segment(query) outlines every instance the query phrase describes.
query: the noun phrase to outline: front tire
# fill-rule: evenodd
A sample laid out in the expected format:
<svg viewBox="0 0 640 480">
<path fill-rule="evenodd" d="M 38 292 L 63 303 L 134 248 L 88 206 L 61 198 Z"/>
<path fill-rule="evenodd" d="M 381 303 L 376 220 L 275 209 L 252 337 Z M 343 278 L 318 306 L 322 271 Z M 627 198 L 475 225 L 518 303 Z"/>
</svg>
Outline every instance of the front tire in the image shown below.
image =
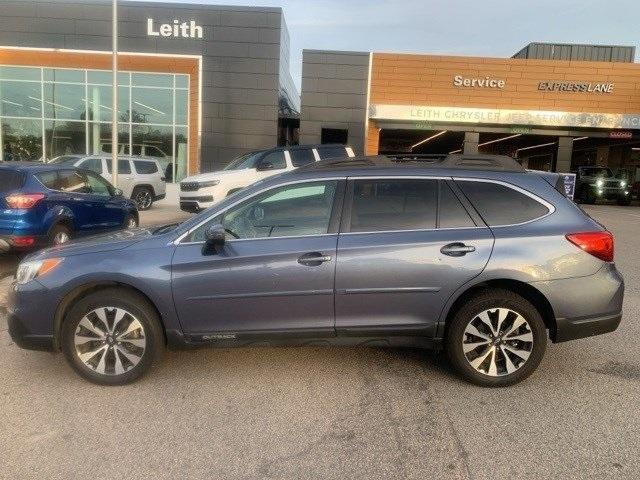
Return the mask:
<svg viewBox="0 0 640 480">
<path fill-rule="evenodd" d="M 483 292 L 469 299 L 457 312 L 447 327 L 446 348 L 450 361 L 461 376 L 471 383 L 486 387 L 499 387 L 513 385 L 523 380 L 533 373 L 543 358 L 546 349 L 547 337 L 546 327 L 538 310 L 524 298 L 509 290 L 491 289 Z"/>
<path fill-rule="evenodd" d="M 139 226 L 139 222 L 137 218 L 137 217 L 132 214 L 128 214 L 125 219 L 123 225 L 125 229 L 131 229 L 136 228 Z"/>
<path fill-rule="evenodd" d="M 64 319 L 61 331 L 61 346 L 66 359 L 74 370 L 81 376 L 91 382 L 104 385 L 122 385 L 133 382 L 145 374 L 160 355 L 164 347 L 164 338 L 157 312 L 144 297 L 134 292 L 120 288 L 109 288 L 92 293 L 82 298 L 74 304 Z"/>
</svg>

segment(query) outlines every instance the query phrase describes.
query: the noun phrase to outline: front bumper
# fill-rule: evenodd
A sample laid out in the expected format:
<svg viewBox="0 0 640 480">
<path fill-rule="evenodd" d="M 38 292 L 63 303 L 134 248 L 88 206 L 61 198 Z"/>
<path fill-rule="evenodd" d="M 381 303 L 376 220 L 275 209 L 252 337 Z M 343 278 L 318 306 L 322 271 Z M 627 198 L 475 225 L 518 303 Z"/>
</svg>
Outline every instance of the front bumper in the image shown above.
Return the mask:
<svg viewBox="0 0 640 480">
<path fill-rule="evenodd" d="M 181 210 L 196 213 L 207 208 L 208 208 L 214 204 L 214 197 L 211 195 L 205 195 L 201 196 L 180 196 L 180 206 Z"/>
<path fill-rule="evenodd" d="M 55 350 L 55 340 L 53 330 L 53 313 L 56 307 L 55 300 L 47 294 L 47 290 L 35 280 L 25 285 L 18 286 L 12 285 L 8 297 L 8 331 L 13 341 L 21 348 L 32 350 L 45 350 L 50 351 Z"/>
</svg>

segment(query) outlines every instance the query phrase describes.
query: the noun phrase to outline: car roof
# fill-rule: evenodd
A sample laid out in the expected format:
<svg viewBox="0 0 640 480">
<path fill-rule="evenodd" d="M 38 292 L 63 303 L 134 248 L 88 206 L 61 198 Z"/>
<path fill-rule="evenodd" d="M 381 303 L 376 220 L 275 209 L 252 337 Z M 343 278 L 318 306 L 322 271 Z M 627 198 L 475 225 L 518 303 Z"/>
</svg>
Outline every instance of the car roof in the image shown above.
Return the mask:
<svg viewBox="0 0 640 480">
<path fill-rule="evenodd" d="M 454 170 L 477 171 L 506 172 L 527 172 L 514 158 L 501 155 L 465 154 L 443 155 L 425 155 L 401 154 L 397 155 L 359 156 L 348 158 L 336 158 L 323 160 L 305 165 L 293 171 L 299 174 L 313 172 L 319 172 L 362 173 L 362 171 L 376 171 L 385 169 L 385 173 L 405 173 L 409 170 Z"/>
<path fill-rule="evenodd" d="M 159 158 L 146 156 L 124 155 L 117 155 L 118 160 L 148 161 L 153 162 L 157 162 Z M 93 155 L 84 155 L 77 158 L 80 160 L 91 158 L 97 158 L 110 160 L 112 158 L 110 154 L 97 154 Z"/>
<path fill-rule="evenodd" d="M 40 162 L 12 161 L 6 161 L 0 163 L 0 168 L 24 171 L 42 171 L 60 168 L 63 165 Z M 70 168 L 67 165 L 66 168 Z"/>
</svg>

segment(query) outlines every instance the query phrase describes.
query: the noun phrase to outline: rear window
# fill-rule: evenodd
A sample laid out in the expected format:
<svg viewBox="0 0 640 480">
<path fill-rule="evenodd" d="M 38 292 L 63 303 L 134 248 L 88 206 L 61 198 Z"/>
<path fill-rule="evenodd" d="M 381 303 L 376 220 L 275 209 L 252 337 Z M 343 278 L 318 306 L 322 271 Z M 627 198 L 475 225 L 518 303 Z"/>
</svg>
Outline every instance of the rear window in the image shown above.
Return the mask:
<svg viewBox="0 0 640 480">
<path fill-rule="evenodd" d="M 289 151 L 291 158 L 293 167 L 298 167 L 312 163 L 316 160 L 315 159 L 312 149 L 297 149 Z"/>
<path fill-rule="evenodd" d="M 48 172 L 43 172 L 36 174 L 36 178 L 46 187 L 52 190 L 60 190 L 60 184 L 59 184 L 57 171 L 50 171 Z"/>
<path fill-rule="evenodd" d="M 512 225 L 527 222 L 545 215 L 550 211 L 545 205 L 525 194 L 504 185 L 480 181 L 458 181 L 456 182 L 484 220 L 490 226 Z"/>
<path fill-rule="evenodd" d="M 155 162 L 146 161 L 134 160 L 134 166 L 137 173 L 142 174 L 152 174 L 158 172 L 158 168 Z"/>
<path fill-rule="evenodd" d="M 317 149 L 321 159 L 334 158 L 338 158 L 347 157 L 346 147 L 340 146 L 333 146 L 331 147 L 320 147 Z"/>
<path fill-rule="evenodd" d="M 23 173 L 15 170 L 4 169 L 0 169 L 0 191 L 1 193 L 12 191 L 20 188 L 24 185 L 25 176 Z"/>
</svg>

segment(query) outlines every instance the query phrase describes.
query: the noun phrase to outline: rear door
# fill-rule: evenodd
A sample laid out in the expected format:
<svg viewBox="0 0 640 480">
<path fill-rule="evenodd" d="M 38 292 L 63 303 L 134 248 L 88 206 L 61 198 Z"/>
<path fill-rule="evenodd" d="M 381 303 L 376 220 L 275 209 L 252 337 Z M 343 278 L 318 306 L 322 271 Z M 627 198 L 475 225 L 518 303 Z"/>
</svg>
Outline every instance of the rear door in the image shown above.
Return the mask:
<svg viewBox="0 0 640 480">
<path fill-rule="evenodd" d="M 369 336 L 380 334 L 433 335 L 443 305 L 458 287 L 481 273 L 489 259 L 494 240 L 493 235 L 449 181 L 430 178 L 363 178 L 349 181 L 341 233 L 339 237 L 336 277 L 336 328 L 338 335 Z"/>
<path fill-rule="evenodd" d="M 131 198 L 132 193 L 136 182 L 132 172 L 130 160 L 126 159 L 118 159 L 118 178 L 117 187 L 123 191 L 123 195 L 127 198 Z M 112 163 L 108 158 L 106 164 L 108 173 L 105 177 L 109 182 L 113 184 Z"/>
<path fill-rule="evenodd" d="M 95 219 L 94 227 L 98 229 L 112 229 L 117 228 L 123 225 L 126 212 L 122 206 L 122 202 L 114 196 L 114 189 L 102 177 L 92 172 L 86 172 L 88 187 L 88 195 L 93 209 L 92 214 Z"/>
</svg>

